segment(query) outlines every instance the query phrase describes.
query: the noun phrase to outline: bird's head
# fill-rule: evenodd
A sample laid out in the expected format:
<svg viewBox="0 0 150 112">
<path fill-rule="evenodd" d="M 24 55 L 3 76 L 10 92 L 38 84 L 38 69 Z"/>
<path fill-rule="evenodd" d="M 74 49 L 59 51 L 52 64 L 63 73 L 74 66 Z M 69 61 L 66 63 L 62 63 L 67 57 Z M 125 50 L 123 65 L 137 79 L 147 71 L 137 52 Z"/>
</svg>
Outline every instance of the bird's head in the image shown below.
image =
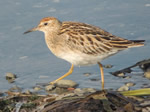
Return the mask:
<svg viewBox="0 0 150 112">
<path fill-rule="evenodd" d="M 37 27 L 35 27 L 25 32 L 24 33 L 24 34 L 35 31 L 41 31 L 45 33 L 53 31 L 55 32 L 56 31 L 60 28 L 61 24 L 61 23 L 57 18 L 51 17 L 46 17 L 42 19 L 41 20 Z"/>
</svg>

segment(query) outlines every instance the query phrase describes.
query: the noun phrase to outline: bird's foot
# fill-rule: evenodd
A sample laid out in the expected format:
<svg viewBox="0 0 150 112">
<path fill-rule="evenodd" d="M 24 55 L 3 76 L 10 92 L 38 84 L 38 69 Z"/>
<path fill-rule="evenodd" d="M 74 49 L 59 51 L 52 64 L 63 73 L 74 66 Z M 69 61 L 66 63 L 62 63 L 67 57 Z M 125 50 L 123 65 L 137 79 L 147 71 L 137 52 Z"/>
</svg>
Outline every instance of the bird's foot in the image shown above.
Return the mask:
<svg viewBox="0 0 150 112">
<path fill-rule="evenodd" d="M 48 84 L 53 85 L 57 82 L 53 81 Z"/>
</svg>

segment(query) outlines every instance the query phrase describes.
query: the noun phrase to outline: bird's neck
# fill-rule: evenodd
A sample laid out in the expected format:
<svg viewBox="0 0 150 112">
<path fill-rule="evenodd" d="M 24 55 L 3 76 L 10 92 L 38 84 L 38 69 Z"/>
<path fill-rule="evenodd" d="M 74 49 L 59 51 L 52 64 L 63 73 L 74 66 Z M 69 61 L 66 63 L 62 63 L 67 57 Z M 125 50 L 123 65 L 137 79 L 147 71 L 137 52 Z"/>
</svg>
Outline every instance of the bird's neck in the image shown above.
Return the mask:
<svg viewBox="0 0 150 112">
<path fill-rule="evenodd" d="M 52 45 L 56 42 L 57 38 L 55 37 L 57 37 L 57 33 L 55 32 L 49 32 L 45 33 L 45 40 L 47 44 L 51 44 Z"/>
<path fill-rule="evenodd" d="M 46 33 L 45 36 L 45 40 L 48 47 L 50 49 L 52 53 L 59 57 L 61 50 L 60 46 L 62 45 L 60 44 L 63 44 L 61 40 L 58 36 L 57 33 L 53 32 L 51 33 Z"/>
</svg>

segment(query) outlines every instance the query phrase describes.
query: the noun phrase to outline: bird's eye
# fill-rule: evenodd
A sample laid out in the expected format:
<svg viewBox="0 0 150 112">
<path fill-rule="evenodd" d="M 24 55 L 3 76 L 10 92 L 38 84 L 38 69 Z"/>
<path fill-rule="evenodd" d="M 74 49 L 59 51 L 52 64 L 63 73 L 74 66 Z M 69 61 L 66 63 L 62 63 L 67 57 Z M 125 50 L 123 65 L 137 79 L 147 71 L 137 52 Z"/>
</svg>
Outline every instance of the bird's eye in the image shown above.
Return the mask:
<svg viewBox="0 0 150 112">
<path fill-rule="evenodd" d="M 45 26 L 49 24 L 48 23 L 44 23 Z"/>
</svg>

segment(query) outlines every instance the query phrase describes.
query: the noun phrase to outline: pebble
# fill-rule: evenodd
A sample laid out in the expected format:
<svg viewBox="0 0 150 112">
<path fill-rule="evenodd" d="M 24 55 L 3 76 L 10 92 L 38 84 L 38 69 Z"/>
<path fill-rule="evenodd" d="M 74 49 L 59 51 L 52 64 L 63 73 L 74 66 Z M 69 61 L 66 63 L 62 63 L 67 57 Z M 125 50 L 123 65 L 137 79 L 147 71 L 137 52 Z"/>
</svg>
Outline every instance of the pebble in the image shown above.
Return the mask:
<svg viewBox="0 0 150 112">
<path fill-rule="evenodd" d="M 7 80 L 12 79 L 16 79 L 18 77 L 14 74 L 9 72 L 7 73 L 6 74 L 6 78 Z"/>
<path fill-rule="evenodd" d="M 104 68 L 112 68 L 114 66 L 109 64 L 108 65 L 104 65 Z"/>
<path fill-rule="evenodd" d="M 132 77 L 130 76 L 125 76 L 122 78 L 126 79 L 130 79 Z"/>
<path fill-rule="evenodd" d="M 60 100 L 67 97 L 73 97 L 77 95 L 74 93 L 69 93 L 67 94 L 62 94 L 56 97 L 56 100 Z"/>
<path fill-rule="evenodd" d="M 92 74 L 90 73 L 84 73 L 84 76 L 90 76 Z"/>
<path fill-rule="evenodd" d="M 93 81 L 99 81 L 101 79 L 95 78 L 93 78 L 89 80 Z"/>
<path fill-rule="evenodd" d="M 8 82 L 11 83 L 15 82 L 15 79 L 7 79 Z"/>
<path fill-rule="evenodd" d="M 9 89 L 9 91 L 16 92 L 21 92 L 23 90 L 21 88 L 15 85 L 14 87 L 13 85 L 13 87 Z"/>
<path fill-rule="evenodd" d="M 39 87 L 36 87 L 32 88 L 36 91 L 38 91 L 42 89 Z"/>
<path fill-rule="evenodd" d="M 150 88 L 150 84 L 143 84 L 142 88 Z"/>
<path fill-rule="evenodd" d="M 150 63 L 147 63 L 143 64 L 139 66 L 144 72 L 148 70 L 149 68 L 150 70 Z"/>
<path fill-rule="evenodd" d="M 79 96 L 83 96 L 84 94 L 96 92 L 96 89 L 92 88 L 86 88 L 80 89 L 82 88 L 76 88 L 74 91 L 75 94 Z"/>
<path fill-rule="evenodd" d="M 73 88 L 77 86 L 78 84 L 75 82 L 71 80 L 66 80 L 62 79 L 64 80 L 60 80 L 54 84 L 58 87 L 65 88 Z"/>
<path fill-rule="evenodd" d="M 82 90 L 86 93 L 91 93 L 96 92 L 96 89 L 92 88 L 83 88 Z"/>
<path fill-rule="evenodd" d="M 120 77 L 126 76 L 125 75 L 124 73 L 120 73 L 116 75 Z"/>
<path fill-rule="evenodd" d="M 150 79 L 150 69 L 147 69 L 147 70 L 144 74 L 145 77 L 149 79 Z"/>
<path fill-rule="evenodd" d="M 29 95 L 33 93 L 29 90 L 27 90 L 23 93 L 28 94 L 29 94 Z"/>
<path fill-rule="evenodd" d="M 84 92 L 81 88 L 76 88 L 74 91 L 75 94 L 79 96 L 83 96 Z"/>
<path fill-rule="evenodd" d="M 130 87 L 135 85 L 135 83 L 129 82 L 125 84 L 127 87 Z"/>
<path fill-rule="evenodd" d="M 118 91 L 125 91 L 129 90 L 129 87 L 125 85 L 121 86 L 119 89 L 118 87 Z"/>
<path fill-rule="evenodd" d="M 73 91 L 76 93 L 83 93 L 83 90 L 81 88 L 77 88 Z"/>
<path fill-rule="evenodd" d="M 143 108 L 142 111 L 143 112 L 150 112 L 150 107 L 145 107 L 147 108 Z"/>
<path fill-rule="evenodd" d="M 56 100 L 56 97 L 47 97 L 42 100 L 45 102 L 51 102 Z"/>
<path fill-rule="evenodd" d="M 47 91 L 50 91 L 56 88 L 55 87 L 54 85 L 48 85 L 46 86 L 45 87 L 46 92 Z"/>
<path fill-rule="evenodd" d="M 68 92 L 68 89 L 63 87 L 56 87 L 56 88 L 50 91 L 47 92 L 58 94 L 63 94 Z"/>
<path fill-rule="evenodd" d="M 149 106 L 150 105 L 150 101 L 145 101 L 139 105 L 143 106 Z"/>
</svg>

